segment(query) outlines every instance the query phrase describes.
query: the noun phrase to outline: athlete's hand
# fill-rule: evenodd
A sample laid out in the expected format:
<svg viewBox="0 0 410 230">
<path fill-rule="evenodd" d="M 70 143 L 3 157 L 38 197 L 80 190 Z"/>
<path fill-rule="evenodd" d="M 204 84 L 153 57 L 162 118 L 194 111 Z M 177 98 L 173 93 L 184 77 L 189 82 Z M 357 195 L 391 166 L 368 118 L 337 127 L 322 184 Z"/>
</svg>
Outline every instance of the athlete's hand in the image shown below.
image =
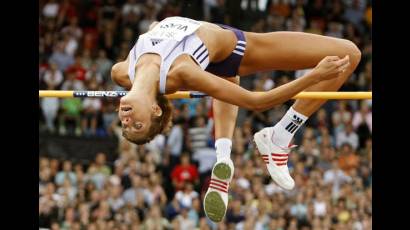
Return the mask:
<svg viewBox="0 0 410 230">
<path fill-rule="evenodd" d="M 347 69 L 350 64 L 349 57 L 347 54 L 343 59 L 338 58 L 340 57 L 334 56 L 328 56 L 321 60 L 318 64 L 313 70 L 318 76 L 319 76 L 320 80 L 328 80 L 336 77 L 341 73 L 343 73 Z"/>
</svg>

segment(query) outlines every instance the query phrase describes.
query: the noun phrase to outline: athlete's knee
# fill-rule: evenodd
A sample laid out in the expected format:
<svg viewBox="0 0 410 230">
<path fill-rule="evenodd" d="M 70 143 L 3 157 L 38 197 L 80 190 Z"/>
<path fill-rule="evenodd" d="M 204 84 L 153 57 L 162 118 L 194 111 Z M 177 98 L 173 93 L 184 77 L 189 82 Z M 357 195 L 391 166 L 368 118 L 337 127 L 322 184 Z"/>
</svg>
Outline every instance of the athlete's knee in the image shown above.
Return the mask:
<svg viewBox="0 0 410 230">
<path fill-rule="evenodd" d="M 356 44 L 349 40 L 344 40 L 346 44 L 346 47 L 347 55 L 349 55 L 351 65 L 356 67 L 359 63 L 361 58 L 361 52 L 359 48 L 358 48 Z"/>
</svg>

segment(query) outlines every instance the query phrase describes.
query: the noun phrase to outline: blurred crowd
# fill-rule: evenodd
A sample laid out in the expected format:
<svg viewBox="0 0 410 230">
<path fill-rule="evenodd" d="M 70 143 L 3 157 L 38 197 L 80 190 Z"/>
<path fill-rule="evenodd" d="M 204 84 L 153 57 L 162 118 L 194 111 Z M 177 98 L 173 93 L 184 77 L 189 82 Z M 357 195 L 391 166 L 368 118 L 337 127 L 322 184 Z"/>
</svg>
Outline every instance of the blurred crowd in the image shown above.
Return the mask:
<svg viewBox="0 0 410 230">
<path fill-rule="evenodd" d="M 279 230 L 306 229 L 371 229 L 372 211 L 372 101 L 330 101 L 314 114 L 296 135 L 294 142 L 299 146 L 292 150 L 288 164 L 296 183 L 294 191 L 284 191 L 273 183 L 251 140 L 254 133 L 264 127 L 273 125 L 280 120 L 291 104 L 285 103 L 265 112 L 240 110 L 233 140 L 232 158 L 235 165 L 235 175 L 230 187 L 230 202 L 224 222 L 217 224 L 210 222 L 203 212 L 202 201 L 216 156 L 213 146 L 213 120 L 211 99 L 174 100 L 173 125 L 169 133 L 158 136 L 145 146 L 136 146 L 123 139 L 116 113 L 117 101 L 102 99 L 67 99 L 43 98 L 39 103 L 40 131 L 54 135 L 93 136 L 119 139 L 117 153 L 96 153 L 95 160 L 89 163 L 76 159 L 59 159 L 43 156 L 39 157 L 39 226 L 54 229 L 271 229 Z M 125 59 L 140 33 L 144 33 L 153 21 L 176 15 L 231 25 L 244 30 L 257 32 L 278 31 L 302 31 L 349 39 L 362 50 L 362 60 L 354 74 L 342 88 L 343 91 L 371 91 L 372 72 L 371 13 L 371 1 L 361 0 L 194 0 L 190 1 L 176 0 L 39 0 L 39 89 L 76 90 L 122 90 L 110 80 L 110 68 L 116 61 Z M 252 90 L 268 90 L 286 83 L 302 75 L 305 70 L 293 71 L 273 71 L 242 78 L 241 85 Z M 118 154 L 114 162 L 107 161 L 107 154 Z"/>
</svg>

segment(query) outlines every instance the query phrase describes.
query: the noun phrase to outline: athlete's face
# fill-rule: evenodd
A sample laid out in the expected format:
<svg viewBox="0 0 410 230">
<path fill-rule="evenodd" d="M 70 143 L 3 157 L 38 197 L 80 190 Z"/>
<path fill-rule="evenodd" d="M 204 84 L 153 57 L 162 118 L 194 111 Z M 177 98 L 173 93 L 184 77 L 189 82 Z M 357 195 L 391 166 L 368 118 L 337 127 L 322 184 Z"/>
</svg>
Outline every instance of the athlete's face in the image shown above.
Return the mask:
<svg viewBox="0 0 410 230">
<path fill-rule="evenodd" d="M 129 94 L 121 98 L 120 102 L 119 111 L 119 118 L 122 124 L 122 128 L 124 136 L 128 136 L 134 139 L 140 137 L 146 136 L 149 130 L 151 124 L 152 110 L 150 103 L 146 99 L 139 97 L 133 97 Z"/>
</svg>

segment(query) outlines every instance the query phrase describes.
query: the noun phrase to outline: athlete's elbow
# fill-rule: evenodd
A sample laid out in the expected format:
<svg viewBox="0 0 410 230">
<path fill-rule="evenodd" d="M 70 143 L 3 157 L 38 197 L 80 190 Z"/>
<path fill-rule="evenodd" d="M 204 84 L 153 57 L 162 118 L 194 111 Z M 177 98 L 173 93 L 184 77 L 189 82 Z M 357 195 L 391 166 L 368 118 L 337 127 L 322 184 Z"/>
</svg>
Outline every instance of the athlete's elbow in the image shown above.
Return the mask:
<svg viewBox="0 0 410 230">
<path fill-rule="evenodd" d="M 267 110 L 267 108 L 266 107 L 261 105 L 262 104 L 256 104 L 254 105 L 252 110 L 258 112 L 263 112 Z"/>
<path fill-rule="evenodd" d="M 261 103 L 261 99 L 259 94 L 255 92 L 251 93 L 246 102 L 246 103 L 245 107 L 250 110 L 260 112 L 264 111 L 267 109 L 266 106 Z"/>
</svg>

